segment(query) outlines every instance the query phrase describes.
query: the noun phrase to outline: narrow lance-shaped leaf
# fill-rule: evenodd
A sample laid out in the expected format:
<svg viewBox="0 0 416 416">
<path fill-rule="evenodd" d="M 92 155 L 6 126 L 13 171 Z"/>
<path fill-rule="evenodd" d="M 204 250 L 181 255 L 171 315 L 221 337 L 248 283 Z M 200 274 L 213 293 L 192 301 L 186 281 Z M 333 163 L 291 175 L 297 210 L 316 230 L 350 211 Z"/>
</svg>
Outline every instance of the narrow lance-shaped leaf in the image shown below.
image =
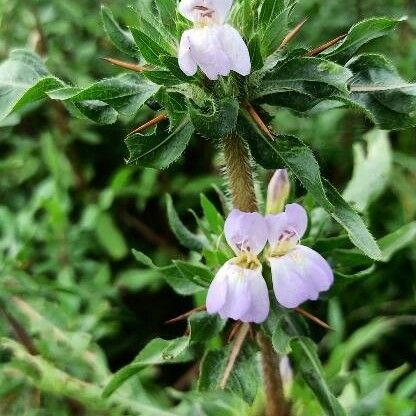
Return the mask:
<svg viewBox="0 0 416 416">
<path fill-rule="evenodd" d="M 38 56 L 28 51 L 22 50 L 16 50 L 11 52 L 7 60 L 1 63 L 0 68 L 0 121 L 11 113 L 27 105 L 46 97 L 47 92 L 64 86 L 64 83 L 55 77 L 51 76 L 41 60 Z"/>
<path fill-rule="evenodd" d="M 350 84 L 351 93 L 345 102 L 350 105 L 360 108 L 378 127 L 386 130 L 407 128 L 416 125 L 416 84 L 409 84 L 399 75 L 396 68 L 387 60 L 383 56 L 374 54 L 364 54 L 353 59 L 346 65 L 351 69 L 354 74 Z"/>
<path fill-rule="evenodd" d="M 167 195 L 166 198 L 167 215 L 168 215 L 169 224 L 173 232 L 178 239 L 180 243 L 186 247 L 191 250 L 199 251 L 202 250 L 204 245 L 200 236 L 198 236 L 190 232 L 185 226 L 179 217 L 174 207 L 171 195 Z"/>
<path fill-rule="evenodd" d="M 344 63 L 354 55 L 354 53 L 364 45 L 370 41 L 388 34 L 397 27 L 399 23 L 406 19 L 394 19 L 386 17 L 374 17 L 362 21 L 352 26 L 344 40 L 337 44 L 332 48 L 324 52 L 323 56 L 341 63 Z"/>
<path fill-rule="evenodd" d="M 101 9 L 101 14 L 104 28 L 108 36 L 111 41 L 118 49 L 127 54 L 134 57 L 137 57 L 139 52 L 132 35 L 128 30 L 123 30 L 113 17 L 113 14 L 110 9 L 103 5 Z"/>
<path fill-rule="evenodd" d="M 194 132 L 194 128 L 190 122 L 186 119 L 171 131 L 168 132 L 167 123 L 160 123 L 157 127 L 154 133 L 149 135 L 137 134 L 127 137 L 126 142 L 130 155 L 128 162 L 131 164 L 139 164 L 140 166 L 158 169 L 162 169 L 166 168 L 183 154 Z"/>
<path fill-rule="evenodd" d="M 54 91 L 48 95 L 52 98 L 73 103 L 96 100 L 106 103 L 123 115 L 130 117 L 136 114 L 146 101 L 156 94 L 160 87 L 149 81 L 142 75 L 138 74 L 124 74 L 117 77 L 102 80 L 84 89 L 76 88 L 65 88 Z"/>
</svg>

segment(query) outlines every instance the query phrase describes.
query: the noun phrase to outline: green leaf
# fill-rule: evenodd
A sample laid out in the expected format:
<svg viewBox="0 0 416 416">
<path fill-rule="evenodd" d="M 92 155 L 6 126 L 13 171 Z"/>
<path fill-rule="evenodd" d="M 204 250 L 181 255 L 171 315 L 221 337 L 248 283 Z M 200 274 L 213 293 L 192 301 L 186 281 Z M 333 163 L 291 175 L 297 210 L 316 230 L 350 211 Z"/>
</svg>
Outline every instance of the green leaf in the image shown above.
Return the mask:
<svg viewBox="0 0 416 416">
<path fill-rule="evenodd" d="M 259 81 L 254 80 L 252 99 L 271 105 L 277 105 L 294 109 L 298 111 L 306 111 L 312 108 L 323 100 L 332 98 L 335 96 L 348 96 L 348 91 L 347 84 L 353 74 L 349 69 L 332 62 L 319 58 L 298 57 L 289 60 L 267 72 L 264 75 Z"/>
<path fill-rule="evenodd" d="M 105 250 L 115 259 L 119 260 L 125 257 L 128 253 L 128 248 L 124 238 L 122 234 L 115 223 L 112 217 L 107 213 L 100 213 L 97 218 L 95 224 L 95 231 L 98 241 Z"/>
<path fill-rule="evenodd" d="M 168 341 L 159 338 L 151 340 L 138 355 L 133 362 L 120 370 L 114 375 L 106 386 L 103 392 L 103 397 L 108 397 L 114 393 L 123 384 L 130 378 L 134 376 L 146 366 L 153 365 L 157 365 L 177 363 L 183 363 L 192 360 L 193 356 L 189 349 L 189 337 L 183 337 Z"/>
<path fill-rule="evenodd" d="M 363 54 L 358 57 L 353 59 L 347 64 L 354 74 L 350 88 L 352 92 L 345 102 L 349 105 L 360 108 L 379 128 L 388 130 L 395 129 L 402 129 L 416 125 L 416 84 L 409 84 L 399 75 L 395 67 L 381 55 L 371 54 Z"/>
<path fill-rule="evenodd" d="M 268 169 L 275 169 L 285 166 L 291 171 L 316 200 L 337 222 L 345 228 L 352 242 L 369 257 L 373 259 L 381 259 L 381 252 L 375 240 L 367 229 L 363 220 L 348 204 L 328 181 L 321 179 L 319 166 L 312 152 L 300 139 L 290 136 L 277 136 L 272 140 L 264 135 L 246 112 L 241 112 L 238 125 L 238 134 L 248 142 L 254 158 L 259 164 Z"/>
<path fill-rule="evenodd" d="M 267 27 L 280 12 L 285 9 L 286 5 L 286 0 L 264 0 L 261 8 L 259 20 L 260 24 Z"/>
<path fill-rule="evenodd" d="M 392 151 L 387 132 L 378 130 L 374 130 L 364 136 L 367 147 L 367 153 L 361 143 L 354 144 L 354 169 L 352 179 L 348 184 L 343 194 L 344 198 L 349 202 L 360 212 L 365 211 L 373 201 L 375 201 L 384 191 L 389 179 L 392 168 Z"/>
<path fill-rule="evenodd" d="M 316 346 L 311 339 L 304 337 L 294 339 L 291 343 L 292 352 L 291 356 L 295 364 L 303 379 L 314 393 L 319 401 L 326 414 L 330 416 L 344 416 L 347 414 L 329 388 L 324 378 L 323 369 L 318 357 Z"/>
<path fill-rule="evenodd" d="M 197 284 L 202 287 L 208 288 L 210 284 L 213 279 L 213 276 L 211 270 L 202 264 L 198 264 L 194 263 L 177 260 L 173 260 L 175 265 L 184 278 L 189 280 Z"/>
<path fill-rule="evenodd" d="M 194 274 L 191 275 L 185 274 L 174 264 L 162 267 L 155 265 L 151 259 L 143 253 L 133 249 L 133 254 L 137 261 L 142 264 L 160 273 L 168 285 L 177 293 L 184 296 L 192 295 L 206 290 L 206 283 L 204 283 L 202 279 L 197 279 Z"/>
<path fill-rule="evenodd" d="M 199 312 L 191 315 L 189 319 L 190 333 L 190 337 L 192 342 L 198 342 L 205 343 L 216 336 L 221 332 L 225 325 L 227 321 L 221 319 L 218 314 L 212 315 L 205 312 Z"/>
<path fill-rule="evenodd" d="M 159 123 L 156 129 L 155 133 L 149 135 L 137 134 L 127 137 L 126 142 L 130 155 L 128 163 L 158 169 L 165 169 L 182 155 L 186 148 L 194 132 L 194 128 L 190 122 L 186 119 L 169 133 L 166 128 L 166 123 Z"/>
<path fill-rule="evenodd" d="M 136 57 L 139 51 L 134 41 L 132 34 L 128 31 L 121 28 L 114 18 L 112 13 L 110 9 L 102 5 L 101 8 L 101 15 L 104 28 L 108 36 L 111 41 L 118 49 L 127 54 L 131 56 Z"/>
<path fill-rule="evenodd" d="M 132 33 L 135 41 L 139 49 L 141 54 L 148 63 L 156 65 L 162 65 L 161 58 L 164 56 L 170 54 L 169 50 L 164 49 L 159 43 L 147 35 L 143 32 L 135 28 L 131 28 Z"/>
<path fill-rule="evenodd" d="M 207 220 L 210 229 L 214 234 L 221 235 L 223 232 L 225 222 L 223 216 L 219 213 L 217 209 L 211 201 L 203 194 L 201 194 L 200 199 L 205 219 Z"/>
<path fill-rule="evenodd" d="M 389 33 L 397 27 L 397 25 L 405 19 L 395 19 L 384 17 L 373 17 L 360 22 L 351 27 L 345 39 L 334 47 L 323 53 L 324 56 L 332 60 L 339 62 L 344 63 L 353 56 L 356 51 L 364 45 L 374 39 L 384 36 Z"/>
<path fill-rule="evenodd" d="M 201 109 L 190 106 L 190 115 L 192 123 L 198 133 L 205 137 L 213 139 L 220 139 L 225 137 L 233 132 L 236 126 L 239 107 L 238 101 L 234 98 L 226 98 L 215 102 L 211 102 L 212 107 L 208 109 Z"/>
<path fill-rule="evenodd" d="M 51 76 L 39 57 L 31 52 L 23 50 L 13 50 L 7 60 L 3 61 L 0 66 L 0 121 L 11 113 L 27 105 L 46 97 L 47 92 L 64 86 L 64 83 L 55 77 Z"/>
<path fill-rule="evenodd" d="M 102 80 L 84 89 L 74 88 L 66 88 L 54 91 L 49 94 L 52 99 L 69 100 L 73 103 L 89 101 L 100 101 L 109 105 L 122 114 L 128 117 L 134 116 L 148 99 L 155 95 L 160 87 L 146 80 L 142 75 L 136 74 L 124 74 L 117 77 Z"/>
<path fill-rule="evenodd" d="M 416 238 L 416 222 L 412 222 L 385 236 L 378 240 L 378 244 L 380 247 L 382 254 L 380 261 L 387 262 L 399 251 L 412 244 Z M 369 259 L 363 256 L 358 250 L 354 249 L 350 250 L 340 249 L 335 251 L 335 253 L 337 260 L 344 263 L 348 263 L 353 266 L 369 265 Z"/>
<path fill-rule="evenodd" d="M 173 232 L 181 244 L 185 247 L 191 250 L 197 251 L 201 251 L 204 246 L 202 239 L 198 236 L 190 232 L 185 226 L 179 217 L 173 205 L 172 197 L 170 195 L 166 195 L 166 203 L 168 219 L 170 227 Z"/>
<path fill-rule="evenodd" d="M 256 357 L 258 350 L 252 343 L 246 341 L 242 349 L 239 354 L 228 381 L 225 390 L 233 393 L 244 399 L 247 403 L 251 404 L 255 398 L 258 390 L 260 387 L 261 375 L 260 364 Z M 205 356 L 202 363 L 198 385 L 198 390 L 202 392 L 216 391 L 220 383 L 231 354 L 232 348 L 231 344 L 220 350 L 209 351 Z"/>
<path fill-rule="evenodd" d="M 176 31 L 175 24 L 177 12 L 176 13 L 177 8 L 177 4 L 175 0 L 155 0 L 156 6 L 158 10 L 160 18 L 164 26 L 169 29 L 172 34 L 175 34 Z"/>
</svg>

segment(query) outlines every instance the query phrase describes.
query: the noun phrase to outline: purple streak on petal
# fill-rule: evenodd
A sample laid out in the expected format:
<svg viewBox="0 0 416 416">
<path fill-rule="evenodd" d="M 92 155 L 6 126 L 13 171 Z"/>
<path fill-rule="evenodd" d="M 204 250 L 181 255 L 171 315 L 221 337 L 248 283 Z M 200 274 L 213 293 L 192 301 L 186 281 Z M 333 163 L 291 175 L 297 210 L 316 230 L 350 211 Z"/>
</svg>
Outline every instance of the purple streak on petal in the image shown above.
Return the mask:
<svg viewBox="0 0 416 416">
<path fill-rule="evenodd" d="M 276 215 L 267 215 L 266 220 L 268 227 L 268 240 L 272 247 L 277 246 L 282 240 L 290 240 L 296 242 L 303 236 L 307 228 L 307 222 L 308 220 L 306 211 L 300 204 L 288 204 L 284 212 Z"/>
<path fill-rule="evenodd" d="M 279 303 L 283 306 L 289 308 L 295 308 L 307 300 L 317 300 L 320 292 L 328 290 L 333 281 L 333 273 L 327 262 L 315 251 L 307 247 L 299 246 L 284 256 L 270 259 L 272 274 L 274 292 Z"/>
<path fill-rule="evenodd" d="M 267 226 L 264 218 L 258 212 L 248 213 L 234 209 L 230 214 L 226 220 L 224 230 L 227 241 L 230 246 L 238 256 L 243 251 L 247 250 L 257 255 L 262 251 L 267 241 Z"/>
</svg>

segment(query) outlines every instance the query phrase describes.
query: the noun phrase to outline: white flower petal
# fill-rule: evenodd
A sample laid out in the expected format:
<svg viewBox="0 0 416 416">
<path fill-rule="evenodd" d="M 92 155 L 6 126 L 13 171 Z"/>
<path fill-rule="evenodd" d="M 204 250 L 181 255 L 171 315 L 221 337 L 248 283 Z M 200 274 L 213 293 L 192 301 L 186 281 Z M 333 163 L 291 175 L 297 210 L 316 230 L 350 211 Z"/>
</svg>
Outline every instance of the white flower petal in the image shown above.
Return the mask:
<svg viewBox="0 0 416 416">
<path fill-rule="evenodd" d="M 213 281 L 208 291 L 206 304 L 208 313 L 218 313 L 223 319 L 230 318 L 247 322 L 253 322 L 258 323 L 263 322 L 267 318 L 269 311 L 269 299 L 267 286 L 262 276 L 261 267 L 254 269 L 250 269 L 244 268 L 235 263 L 237 259 L 231 259 L 222 266 Z"/>
<path fill-rule="evenodd" d="M 328 290 L 333 282 L 333 272 L 325 259 L 312 249 L 302 246 L 298 246 L 287 254 L 280 257 L 269 258 L 272 272 L 273 286 L 276 297 L 278 302 L 285 307 L 290 308 L 296 308 L 307 300 L 317 300 L 319 296 L 320 292 Z"/>
<path fill-rule="evenodd" d="M 219 33 L 218 36 L 225 52 L 227 55 L 231 63 L 231 69 L 244 76 L 250 75 L 251 69 L 251 64 L 249 52 L 246 44 L 237 30 L 228 24 L 225 24 L 217 27 Z"/>
<path fill-rule="evenodd" d="M 197 64 L 192 56 L 191 49 L 191 45 L 189 37 L 191 31 L 189 29 L 183 33 L 180 44 L 179 49 L 178 58 L 178 62 L 181 69 L 186 75 L 191 76 L 195 75 L 197 71 Z"/>
<path fill-rule="evenodd" d="M 248 251 L 257 255 L 262 251 L 267 241 L 267 227 L 264 217 L 257 212 L 249 213 L 244 212 L 234 209 L 229 215 L 225 223 L 224 230 L 225 236 L 229 245 L 238 256 L 243 251 Z"/>
</svg>

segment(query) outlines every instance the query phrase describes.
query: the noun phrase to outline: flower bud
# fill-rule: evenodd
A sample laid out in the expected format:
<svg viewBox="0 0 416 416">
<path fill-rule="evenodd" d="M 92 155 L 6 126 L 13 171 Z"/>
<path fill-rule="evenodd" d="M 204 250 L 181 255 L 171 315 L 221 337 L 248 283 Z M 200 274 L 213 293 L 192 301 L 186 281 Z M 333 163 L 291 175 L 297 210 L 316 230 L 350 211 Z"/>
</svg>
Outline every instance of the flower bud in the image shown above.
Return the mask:
<svg viewBox="0 0 416 416">
<path fill-rule="evenodd" d="M 290 190 L 290 183 L 287 170 L 285 169 L 278 169 L 274 174 L 268 186 L 267 205 L 266 214 L 277 214 L 282 212 L 289 196 Z"/>
</svg>

